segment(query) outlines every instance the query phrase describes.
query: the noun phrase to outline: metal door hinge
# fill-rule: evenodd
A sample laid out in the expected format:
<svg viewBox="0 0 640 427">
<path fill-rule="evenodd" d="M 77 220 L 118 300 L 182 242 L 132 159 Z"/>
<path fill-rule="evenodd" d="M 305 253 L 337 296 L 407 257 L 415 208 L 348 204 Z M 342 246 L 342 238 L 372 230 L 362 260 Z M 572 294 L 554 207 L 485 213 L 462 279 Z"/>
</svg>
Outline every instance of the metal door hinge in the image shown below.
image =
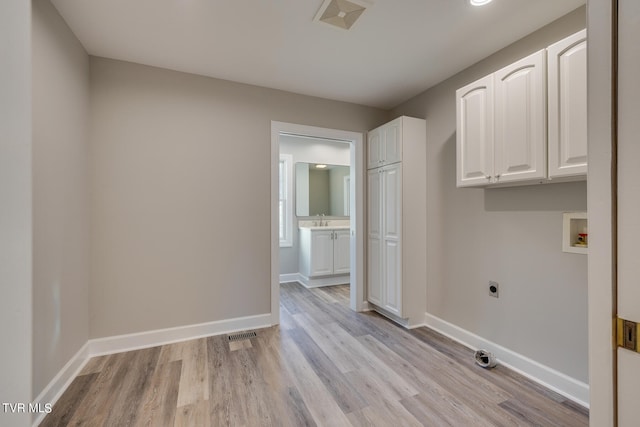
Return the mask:
<svg viewBox="0 0 640 427">
<path fill-rule="evenodd" d="M 617 346 L 636 352 L 640 353 L 640 343 L 638 340 L 638 331 L 640 328 L 638 323 L 631 321 L 619 318 L 617 318 Z"/>
</svg>

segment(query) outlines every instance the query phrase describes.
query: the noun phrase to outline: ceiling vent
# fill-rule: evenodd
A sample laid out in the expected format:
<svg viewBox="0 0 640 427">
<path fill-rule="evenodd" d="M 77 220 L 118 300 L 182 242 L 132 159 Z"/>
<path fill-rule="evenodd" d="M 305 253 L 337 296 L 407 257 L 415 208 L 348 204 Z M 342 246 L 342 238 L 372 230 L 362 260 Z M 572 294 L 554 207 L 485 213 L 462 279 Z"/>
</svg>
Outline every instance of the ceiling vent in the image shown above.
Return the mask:
<svg viewBox="0 0 640 427">
<path fill-rule="evenodd" d="M 370 2 L 363 0 L 325 0 L 319 10 L 314 19 L 314 21 L 320 21 L 344 29 L 350 29 L 366 9 L 371 6 Z"/>
</svg>

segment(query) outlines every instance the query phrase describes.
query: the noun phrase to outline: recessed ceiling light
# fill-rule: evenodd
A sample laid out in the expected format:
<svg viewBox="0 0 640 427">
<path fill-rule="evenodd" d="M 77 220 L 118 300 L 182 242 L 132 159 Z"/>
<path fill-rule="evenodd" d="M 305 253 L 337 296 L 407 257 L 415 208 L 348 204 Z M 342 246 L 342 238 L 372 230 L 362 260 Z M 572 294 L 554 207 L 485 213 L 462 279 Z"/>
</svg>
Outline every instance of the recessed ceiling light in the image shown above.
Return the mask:
<svg viewBox="0 0 640 427">
<path fill-rule="evenodd" d="M 474 6 L 480 6 L 485 5 L 491 2 L 493 0 L 470 0 L 470 4 Z"/>
<path fill-rule="evenodd" d="M 325 164 L 318 164 L 317 163 L 316 168 L 321 169 L 327 168 L 327 165 Z"/>
</svg>

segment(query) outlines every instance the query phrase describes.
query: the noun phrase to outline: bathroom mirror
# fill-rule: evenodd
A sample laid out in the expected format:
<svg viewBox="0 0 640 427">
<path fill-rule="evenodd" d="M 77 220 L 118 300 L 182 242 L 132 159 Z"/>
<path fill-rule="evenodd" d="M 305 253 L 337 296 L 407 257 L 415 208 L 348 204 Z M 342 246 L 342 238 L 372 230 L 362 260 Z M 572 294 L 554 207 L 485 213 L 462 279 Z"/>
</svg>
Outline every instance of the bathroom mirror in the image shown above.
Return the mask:
<svg viewBox="0 0 640 427">
<path fill-rule="evenodd" d="M 350 167 L 346 166 L 297 162 L 295 166 L 296 216 L 312 216 L 321 215 L 337 217 L 349 217 L 350 185 Z"/>
</svg>

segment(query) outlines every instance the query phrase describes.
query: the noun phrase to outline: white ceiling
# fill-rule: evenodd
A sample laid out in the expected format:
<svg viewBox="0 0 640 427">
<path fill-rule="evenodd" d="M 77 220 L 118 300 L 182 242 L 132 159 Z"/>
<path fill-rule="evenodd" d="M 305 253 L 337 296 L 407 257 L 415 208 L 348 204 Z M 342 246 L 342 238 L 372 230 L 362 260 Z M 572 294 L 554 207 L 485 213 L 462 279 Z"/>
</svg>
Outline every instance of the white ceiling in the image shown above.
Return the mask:
<svg viewBox="0 0 640 427">
<path fill-rule="evenodd" d="M 51 0 L 89 54 L 294 92 L 388 109 L 393 107 L 576 8 L 584 4 L 586 0 L 495 0 L 485 7 L 473 7 L 465 0 L 376 0 L 349 31 L 312 20 L 324 0 Z"/>
</svg>

